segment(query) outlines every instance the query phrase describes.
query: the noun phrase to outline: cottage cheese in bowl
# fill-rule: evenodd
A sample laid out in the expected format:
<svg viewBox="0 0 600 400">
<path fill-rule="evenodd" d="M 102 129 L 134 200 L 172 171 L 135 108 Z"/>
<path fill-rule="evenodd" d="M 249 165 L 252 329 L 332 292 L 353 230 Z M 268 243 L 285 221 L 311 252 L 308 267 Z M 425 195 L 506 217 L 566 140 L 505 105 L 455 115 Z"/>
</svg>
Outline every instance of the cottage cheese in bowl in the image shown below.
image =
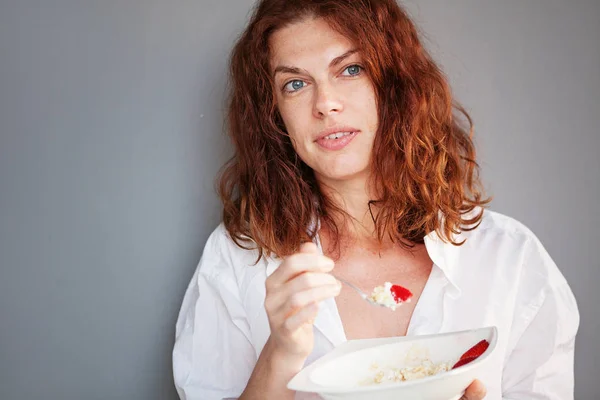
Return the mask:
<svg viewBox="0 0 600 400">
<path fill-rule="evenodd" d="M 412 367 L 397 368 L 393 367 L 381 367 L 377 364 L 373 364 L 370 369 L 373 371 L 373 376 L 358 383 L 361 385 L 370 385 L 377 384 L 394 383 L 418 379 L 439 374 L 451 370 L 451 364 L 447 363 L 434 363 L 429 360 L 425 360 L 419 365 Z"/>
<path fill-rule="evenodd" d="M 316 393 L 326 400 L 392 400 L 405 399 L 442 400 L 459 399 L 472 381 L 481 376 L 487 362 L 496 345 L 498 332 L 494 326 L 471 330 L 441 333 L 429 335 L 353 340 L 341 343 L 326 355 L 307 366 L 288 383 L 288 388 L 295 391 Z"/>
</svg>

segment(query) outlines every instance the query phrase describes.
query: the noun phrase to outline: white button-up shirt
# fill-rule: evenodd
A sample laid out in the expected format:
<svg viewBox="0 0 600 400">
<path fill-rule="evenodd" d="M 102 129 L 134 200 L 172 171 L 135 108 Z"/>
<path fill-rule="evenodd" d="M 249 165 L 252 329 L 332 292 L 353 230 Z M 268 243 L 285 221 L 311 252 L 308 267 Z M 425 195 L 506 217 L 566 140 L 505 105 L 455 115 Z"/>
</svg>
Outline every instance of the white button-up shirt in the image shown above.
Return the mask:
<svg viewBox="0 0 600 400">
<path fill-rule="evenodd" d="M 479 377 L 487 388 L 487 399 L 548 399 L 573 400 L 574 384 L 573 374 L 575 337 L 580 323 L 576 301 L 567 282 L 536 236 L 521 223 L 498 213 L 486 210 L 481 225 L 472 231 L 461 233 L 457 238 L 466 241 L 461 247 L 442 242 L 435 232 L 425 236 L 425 245 L 434 266 L 411 318 L 407 335 L 433 334 L 496 325 L 499 333 L 497 346 L 483 375 Z M 257 251 L 238 248 L 229 236 L 222 224 L 209 237 L 197 269 L 187 289 L 176 325 L 176 338 L 173 354 L 174 381 L 181 400 L 217 400 L 240 397 L 270 333 L 267 315 L 264 307 L 266 278 L 278 267 L 282 260 L 275 258 L 262 258 L 255 266 Z M 307 361 L 308 365 L 346 340 L 334 298 L 322 302 L 314 325 L 315 333 L 314 349 Z M 297 393 L 296 399 L 316 398 L 311 395 Z"/>
</svg>

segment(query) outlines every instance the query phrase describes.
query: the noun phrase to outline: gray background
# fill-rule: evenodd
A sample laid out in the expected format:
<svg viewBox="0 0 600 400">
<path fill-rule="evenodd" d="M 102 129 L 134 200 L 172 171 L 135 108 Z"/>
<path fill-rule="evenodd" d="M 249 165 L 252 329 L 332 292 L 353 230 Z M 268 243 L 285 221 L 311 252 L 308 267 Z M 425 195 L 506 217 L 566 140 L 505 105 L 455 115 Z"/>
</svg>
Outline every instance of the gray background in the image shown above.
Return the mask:
<svg viewBox="0 0 600 400">
<path fill-rule="evenodd" d="M 252 1 L 1 0 L 0 5 L 0 399 L 174 399 L 170 358 L 174 325 L 184 290 L 199 259 L 205 239 L 220 220 L 220 206 L 213 189 L 213 177 L 231 151 L 221 133 L 226 60 L 231 44 L 245 21 Z M 598 341 L 600 292 L 595 285 L 600 279 L 597 237 L 600 159 L 600 1 L 519 0 L 505 1 L 411 0 L 407 6 L 428 37 L 428 45 L 447 72 L 458 98 L 474 116 L 484 180 L 495 200 L 491 208 L 516 217 L 535 231 L 568 279 L 579 302 L 582 319 L 576 354 L 576 399 L 600 399 L 600 390 L 594 360 L 600 357 Z"/>
</svg>

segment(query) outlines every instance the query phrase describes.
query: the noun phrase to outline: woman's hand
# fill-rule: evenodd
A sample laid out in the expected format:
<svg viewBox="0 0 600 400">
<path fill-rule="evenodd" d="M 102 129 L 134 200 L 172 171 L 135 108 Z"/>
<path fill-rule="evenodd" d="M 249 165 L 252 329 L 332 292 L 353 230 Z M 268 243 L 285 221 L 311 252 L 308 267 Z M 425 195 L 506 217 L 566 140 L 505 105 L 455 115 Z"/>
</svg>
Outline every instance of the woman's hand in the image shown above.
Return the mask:
<svg viewBox="0 0 600 400">
<path fill-rule="evenodd" d="M 301 247 L 299 252 L 285 259 L 277 269 L 266 281 L 266 290 L 265 307 L 268 317 L 271 330 L 271 335 L 269 339 L 273 351 L 277 356 L 302 364 L 312 351 L 314 346 L 313 323 L 318 311 L 318 303 L 325 299 L 337 296 L 340 292 L 341 285 L 329 272 L 334 268 L 334 261 L 320 254 L 315 243 L 305 243 Z"/>
<path fill-rule="evenodd" d="M 471 384 L 466 390 L 464 396 L 459 400 L 481 400 L 485 398 L 486 394 L 486 389 L 482 382 L 478 380 L 474 380 Z"/>
</svg>

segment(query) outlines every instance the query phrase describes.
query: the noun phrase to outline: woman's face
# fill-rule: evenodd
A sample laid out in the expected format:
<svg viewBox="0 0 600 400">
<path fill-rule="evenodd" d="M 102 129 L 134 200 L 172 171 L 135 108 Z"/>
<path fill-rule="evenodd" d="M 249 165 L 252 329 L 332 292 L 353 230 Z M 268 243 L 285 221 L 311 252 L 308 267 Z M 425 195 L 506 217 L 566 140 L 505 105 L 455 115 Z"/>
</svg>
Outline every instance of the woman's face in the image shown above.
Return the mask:
<svg viewBox="0 0 600 400">
<path fill-rule="evenodd" d="M 271 70 L 274 75 L 277 106 L 297 154 L 315 173 L 318 180 L 325 183 L 330 182 L 368 177 L 374 138 L 378 123 L 376 99 L 371 81 L 362 67 L 361 55 L 347 38 L 332 29 L 321 19 L 309 19 L 288 26 L 277 31 L 271 36 Z"/>
</svg>

